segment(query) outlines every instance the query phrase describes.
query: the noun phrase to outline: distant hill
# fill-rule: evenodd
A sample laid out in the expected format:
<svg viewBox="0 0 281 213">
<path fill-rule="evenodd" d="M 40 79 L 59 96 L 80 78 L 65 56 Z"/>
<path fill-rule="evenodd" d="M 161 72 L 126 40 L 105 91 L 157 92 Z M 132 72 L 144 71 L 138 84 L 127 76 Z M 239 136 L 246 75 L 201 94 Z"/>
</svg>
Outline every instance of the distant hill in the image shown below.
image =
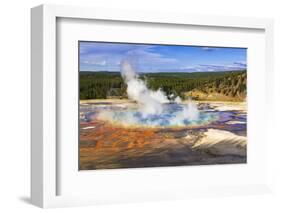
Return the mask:
<svg viewBox="0 0 281 213">
<path fill-rule="evenodd" d="M 219 78 L 214 80 L 213 82 L 205 84 L 197 88 L 195 88 L 190 91 L 185 93 L 186 98 L 187 97 L 193 97 L 191 98 L 197 100 L 226 101 L 242 101 L 246 99 L 247 91 L 246 92 L 247 84 L 247 77 L 246 72 L 244 72 L 237 75 L 234 75 L 226 76 L 223 78 Z"/>
</svg>

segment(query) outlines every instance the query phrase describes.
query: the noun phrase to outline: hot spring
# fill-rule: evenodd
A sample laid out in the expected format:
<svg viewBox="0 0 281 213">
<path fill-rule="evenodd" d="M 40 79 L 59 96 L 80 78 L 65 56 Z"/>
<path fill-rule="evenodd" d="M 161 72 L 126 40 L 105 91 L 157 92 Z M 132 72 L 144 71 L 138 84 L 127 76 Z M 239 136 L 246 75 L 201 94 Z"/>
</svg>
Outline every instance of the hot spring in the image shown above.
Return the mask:
<svg viewBox="0 0 281 213">
<path fill-rule="evenodd" d="M 184 115 L 184 113 L 188 113 L 188 109 L 185 109 L 186 106 L 182 104 L 178 104 L 164 104 L 162 112 L 159 114 L 147 114 L 140 111 L 138 107 L 112 106 L 93 106 L 85 108 L 84 109 L 86 112 L 83 121 L 88 121 L 97 120 L 109 122 L 112 124 L 125 126 L 127 127 L 131 126 L 140 127 L 178 127 L 201 126 L 206 125 L 210 123 L 219 119 L 219 115 L 218 112 L 201 110 L 197 113 L 196 118 Z"/>
</svg>

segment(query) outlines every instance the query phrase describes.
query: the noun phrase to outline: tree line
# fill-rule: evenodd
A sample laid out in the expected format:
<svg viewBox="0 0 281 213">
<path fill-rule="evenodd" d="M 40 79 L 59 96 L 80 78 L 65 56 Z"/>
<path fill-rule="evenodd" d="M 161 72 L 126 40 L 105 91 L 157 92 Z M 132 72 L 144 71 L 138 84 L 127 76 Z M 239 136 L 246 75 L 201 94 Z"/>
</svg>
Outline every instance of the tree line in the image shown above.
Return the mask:
<svg viewBox="0 0 281 213">
<path fill-rule="evenodd" d="M 168 95 L 174 94 L 175 95 L 184 98 L 184 93 L 192 90 L 196 88 L 201 88 L 205 85 L 213 84 L 217 84 L 218 88 L 221 82 L 225 83 L 225 79 L 230 79 L 235 81 L 237 76 L 241 75 L 246 73 L 246 71 L 228 71 L 226 72 L 209 72 L 187 73 L 178 73 L 174 72 L 168 73 L 141 73 L 140 78 L 144 80 L 147 84 L 148 88 L 153 90 L 157 90 L 160 88 Z M 110 72 L 104 71 L 96 72 L 80 71 L 79 74 L 80 100 L 87 99 L 95 99 L 118 98 L 127 98 L 126 85 L 121 76 L 120 72 Z"/>
</svg>

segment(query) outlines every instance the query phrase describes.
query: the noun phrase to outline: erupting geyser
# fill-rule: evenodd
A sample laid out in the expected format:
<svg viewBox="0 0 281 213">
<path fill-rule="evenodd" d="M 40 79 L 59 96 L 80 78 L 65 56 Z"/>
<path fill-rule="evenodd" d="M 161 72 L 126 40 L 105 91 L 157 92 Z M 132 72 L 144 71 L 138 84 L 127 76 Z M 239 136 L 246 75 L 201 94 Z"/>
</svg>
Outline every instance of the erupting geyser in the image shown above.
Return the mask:
<svg viewBox="0 0 281 213">
<path fill-rule="evenodd" d="M 200 113 L 195 102 L 190 99 L 186 102 L 183 102 L 180 97 L 174 96 L 172 101 L 168 99 L 167 95 L 160 89 L 156 91 L 151 90 L 147 87 L 146 82 L 140 79 L 138 75 L 130 62 L 125 59 L 121 64 L 121 75 L 127 85 L 127 90 L 128 98 L 136 102 L 137 104 L 137 108 L 130 108 L 128 107 L 124 109 L 116 108 L 101 110 L 97 117 L 101 120 L 105 120 L 110 122 L 127 126 L 137 126 L 158 127 L 196 125 L 201 125 L 213 119 L 214 114 Z"/>
<path fill-rule="evenodd" d="M 137 74 L 130 63 L 128 61 L 124 60 L 121 65 L 121 74 L 127 85 L 127 93 L 129 98 L 135 101 L 139 104 L 140 108 L 140 112 L 145 116 L 158 115 L 163 113 L 164 108 L 164 104 L 171 103 L 165 94 L 161 89 L 154 91 L 148 89 L 146 83 L 140 79 L 139 79 Z M 184 106 L 182 111 L 177 115 L 185 119 L 194 120 L 198 120 L 199 112 L 197 108 L 196 104 L 189 100 L 187 106 Z M 178 105 L 182 103 L 180 97 L 174 97 L 175 101 Z"/>
<path fill-rule="evenodd" d="M 157 91 L 153 91 L 148 89 L 145 82 L 140 79 L 139 79 L 137 74 L 130 63 L 127 61 L 123 61 L 121 65 L 121 74 L 127 85 L 127 93 L 129 98 L 135 101 L 139 104 L 140 110 L 144 116 L 154 115 L 158 115 L 162 113 L 163 111 L 163 104 L 165 103 L 169 103 L 168 99 L 163 92 L 159 89 Z"/>
</svg>

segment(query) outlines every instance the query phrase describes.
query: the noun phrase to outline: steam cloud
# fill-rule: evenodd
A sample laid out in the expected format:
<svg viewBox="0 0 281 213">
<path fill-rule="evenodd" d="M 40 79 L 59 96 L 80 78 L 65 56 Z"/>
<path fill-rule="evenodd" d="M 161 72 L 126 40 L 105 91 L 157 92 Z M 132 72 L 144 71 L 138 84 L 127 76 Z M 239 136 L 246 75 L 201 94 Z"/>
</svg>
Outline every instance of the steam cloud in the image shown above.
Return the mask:
<svg viewBox="0 0 281 213">
<path fill-rule="evenodd" d="M 157 91 L 153 91 L 147 88 L 147 86 L 143 80 L 139 79 L 137 74 L 130 63 L 127 61 L 123 61 L 121 65 L 121 74 L 127 85 L 127 93 L 129 98 L 135 101 L 139 104 L 140 108 L 141 113 L 142 112 L 144 116 L 153 115 L 158 115 L 162 113 L 163 111 L 163 104 L 165 103 L 169 103 L 169 101 L 164 92 L 159 89 Z"/>
<path fill-rule="evenodd" d="M 147 87 L 146 82 L 139 78 L 139 77 L 132 65 L 128 60 L 124 60 L 121 64 L 121 73 L 122 77 L 127 85 L 127 90 L 128 98 L 137 102 L 139 115 L 137 116 L 129 110 L 127 113 L 122 112 L 106 111 L 101 112 L 98 117 L 100 119 L 118 123 L 126 126 L 142 124 L 145 122 L 145 125 L 152 126 L 163 126 L 163 115 L 168 115 L 164 118 L 165 122 L 165 125 L 172 126 L 182 126 L 186 125 L 186 120 L 190 123 L 197 123 L 200 114 L 196 104 L 190 99 L 185 103 L 183 103 L 180 97 L 173 95 L 173 101 L 169 100 L 166 94 L 160 89 L 156 91 L 151 90 Z M 180 109 L 174 112 L 167 111 L 167 105 L 172 103 L 182 107 Z"/>
<path fill-rule="evenodd" d="M 170 103 L 170 101 L 162 90 L 158 89 L 157 91 L 153 91 L 147 88 L 147 86 L 145 82 L 138 78 L 138 76 L 135 70 L 130 62 L 126 60 L 124 60 L 121 65 L 121 74 L 127 85 L 127 93 L 130 99 L 135 100 L 139 104 L 141 108 L 140 110 L 145 116 L 150 115 L 160 114 L 164 111 L 163 104 Z M 199 112 L 197 108 L 196 104 L 189 99 L 187 105 L 182 108 L 184 109 L 176 114 L 175 120 L 181 121 L 182 119 L 197 120 L 199 115 Z M 178 104 L 182 103 L 181 97 L 175 97 L 174 101 Z"/>
</svg>

